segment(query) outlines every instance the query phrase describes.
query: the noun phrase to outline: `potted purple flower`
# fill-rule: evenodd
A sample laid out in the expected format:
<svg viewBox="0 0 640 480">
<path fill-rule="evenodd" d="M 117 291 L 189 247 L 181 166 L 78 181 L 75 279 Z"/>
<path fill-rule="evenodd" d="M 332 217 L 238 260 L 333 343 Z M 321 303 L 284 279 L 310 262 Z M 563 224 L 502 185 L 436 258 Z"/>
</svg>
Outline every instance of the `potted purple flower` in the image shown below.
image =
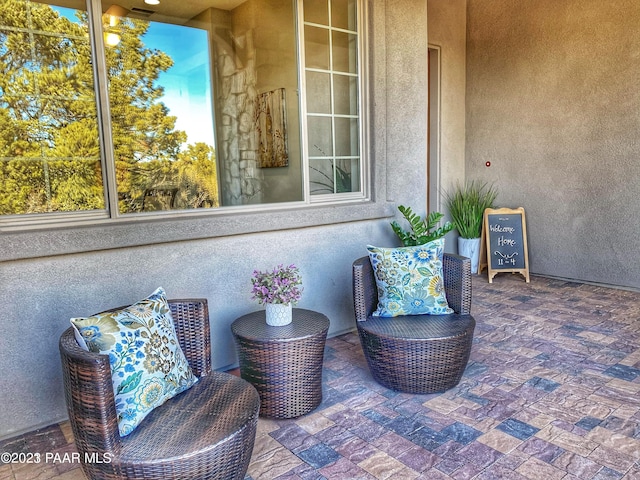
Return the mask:
<svg viewBox="0 0 640 480">
<path fill-rule="evenodd" d="M 302 290 L 302 282 L 298 267 L 293 264 L 285 267 L 281 264 L 271 271 L 262 272 L 255 270 L 252 277 L 252 299 L 257 299 L 260 304 L 265 304 L 266 308 L 266 320 L 267 324 L 274 326 L 286 325 L 292 322 L 292 305 L 298 302 L 301 296 Z"/>
</svg>

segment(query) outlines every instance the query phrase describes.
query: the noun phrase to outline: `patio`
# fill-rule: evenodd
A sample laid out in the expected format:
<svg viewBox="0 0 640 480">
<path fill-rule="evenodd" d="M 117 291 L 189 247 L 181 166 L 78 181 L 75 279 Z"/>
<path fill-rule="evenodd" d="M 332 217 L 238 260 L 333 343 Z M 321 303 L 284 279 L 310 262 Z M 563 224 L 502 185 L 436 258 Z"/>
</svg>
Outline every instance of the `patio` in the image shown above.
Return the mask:
<svg viewBox="0 0 640 480">
<path fill-rule="evenodd" d="M 526 284 L 519 275 L 499 274 L 490 285 L 484 276 L 474 277 L 472 312 L 478 322 L 470 362 L 460 385 L 440 395 L 411 395 L 394 392 L 377 385 L 370 377 L 356 334 L 351 333 L 328 339 L 325 353 L 323 403 L 312 413 L 297 419 L 277 421 L 261 419 L 248 478 L 255 479 L 514 479 L 633 479 L 640 475 L 640 293 L 535 276 Z M 0 479 L 84 479 L 77 462 L 73 461 L 74 448 L 68 423 L 62 423 L 1 443 L 0 452 L 42 453 L 41 464 L 0 465 Z"/>
</svg>

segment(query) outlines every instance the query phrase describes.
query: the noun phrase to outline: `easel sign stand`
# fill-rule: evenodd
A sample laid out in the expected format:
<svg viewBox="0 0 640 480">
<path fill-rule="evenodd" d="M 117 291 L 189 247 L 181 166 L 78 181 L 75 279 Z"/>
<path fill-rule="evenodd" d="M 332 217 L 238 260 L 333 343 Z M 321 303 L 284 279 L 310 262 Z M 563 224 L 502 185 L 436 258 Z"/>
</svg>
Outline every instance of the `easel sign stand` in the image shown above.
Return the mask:
<svg viewBox="0 0 640 480">
<path fill-rule="evenodd" d="M 483 217 L 483 226 L 481 242 L 480 263 L 477 273 L 481 273 L 484 268 L 488 268 L 488 280 L 491 284 L 494 276 L 501 272 L 519 273 L 525 278 L 526 282 L 530 283 L 529 271 L 525 213 L 524 208 L 520 207 L 516 209 L 503 208 L 497 209 L 485 209 Z"/>
</svg>

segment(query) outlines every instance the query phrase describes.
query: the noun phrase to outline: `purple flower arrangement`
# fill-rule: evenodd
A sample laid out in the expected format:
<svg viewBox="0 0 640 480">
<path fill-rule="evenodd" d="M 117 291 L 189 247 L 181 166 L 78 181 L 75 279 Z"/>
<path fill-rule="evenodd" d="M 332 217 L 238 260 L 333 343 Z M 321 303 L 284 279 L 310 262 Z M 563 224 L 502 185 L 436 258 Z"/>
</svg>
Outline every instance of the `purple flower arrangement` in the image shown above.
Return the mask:
<svg viewBox="0 0 640 480">
<path fill-rule="evenodd" d="M 281 264 L 271 271 L 263 272 L 254 270 L 252 278 L 252 299 L 258 299 L 260 304 L 295 304 L 300 299 L 303 288 L 301 287 L 302 281 L 298 268 L 293 263 L 286 268 Z"/>
</svg>

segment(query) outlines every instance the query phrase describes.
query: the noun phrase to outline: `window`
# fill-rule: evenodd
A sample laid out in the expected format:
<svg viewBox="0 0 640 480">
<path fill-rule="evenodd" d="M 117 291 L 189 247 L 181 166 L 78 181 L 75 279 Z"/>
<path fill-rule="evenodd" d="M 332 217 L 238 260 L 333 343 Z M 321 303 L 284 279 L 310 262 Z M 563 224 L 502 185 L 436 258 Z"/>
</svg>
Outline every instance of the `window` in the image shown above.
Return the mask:
<svg viewBox="0 0 640 480">
<path fill-rule="evenodd" d="M 1 0 L 0 26 L 0 225 L 82 220 L 109 220 L 127 217 L 141 218 L 198 211 L 223 212 L 228 207 L 267 208 L 271 205 L 364 199 L 361 123 L 361 39 L 358 0 L 274 0 L 162 2 L 159 6 L 129 9 L 106 1 L 56 0 Z"/>
<path fill-rule="evenodd" d="M 322 195 L 361 191 L 360 176 L 360 149 L 358 51 L 357 10 L 356 0 L 334 0 L 324 1 L 304 0 L 304 49 L 306 88 L 307 136 L 308 140 L 310 191 L 311 195 Z"/>
</svg>

